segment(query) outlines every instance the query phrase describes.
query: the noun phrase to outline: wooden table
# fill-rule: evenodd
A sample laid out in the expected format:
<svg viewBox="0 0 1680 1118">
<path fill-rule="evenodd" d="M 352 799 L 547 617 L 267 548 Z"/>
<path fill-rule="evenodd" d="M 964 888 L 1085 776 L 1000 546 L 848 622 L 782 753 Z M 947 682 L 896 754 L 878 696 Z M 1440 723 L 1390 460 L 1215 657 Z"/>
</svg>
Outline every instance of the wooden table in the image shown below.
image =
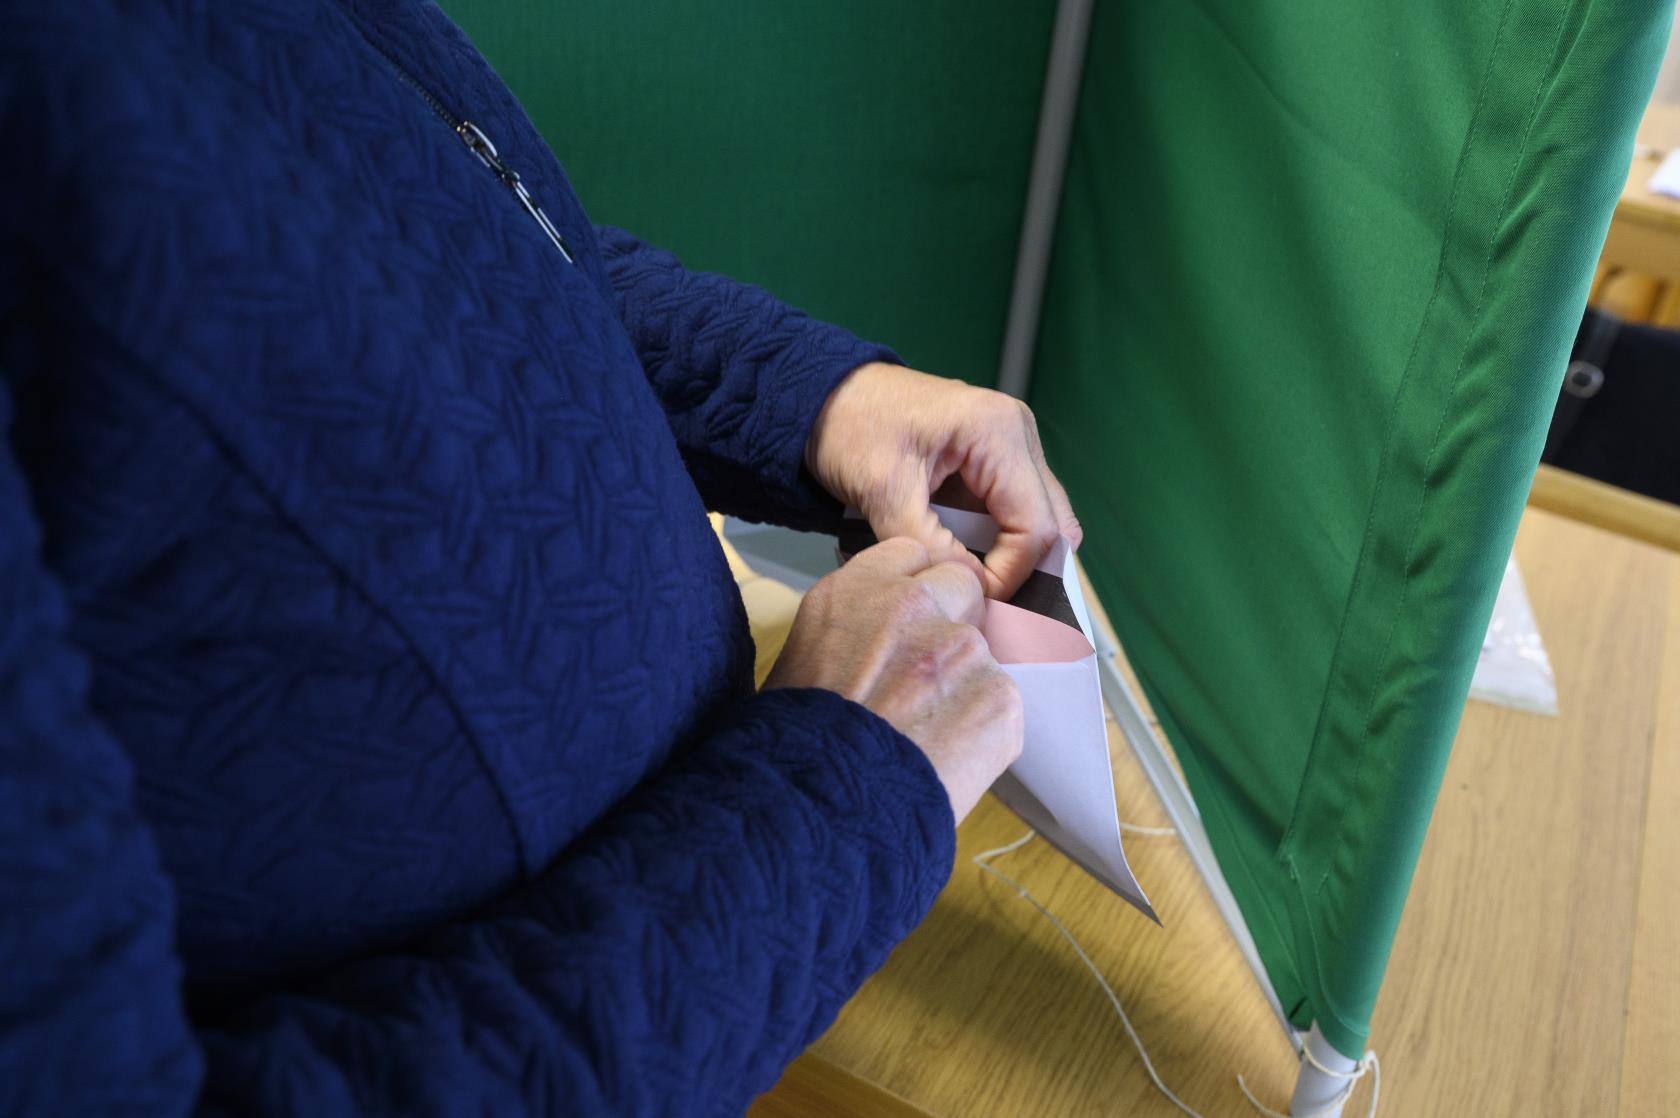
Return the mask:
<svg viewBox="0 0 1680 1118">
<path fill-rule="evenodd" d="M 1648 108 L 1638 132 L 1638 149 L 1619 199 L 1601 256 L 1594 288 L 1594 302 L 1625 317 L 1680 327 L 1680 200 L 1655 194 L 1647 186 L 1663 155 L 1680 148 L 1680 105 L 1653 104 Z"/>
<path fill-rule="evenodd" d="M 1373 1043 L 1383 1060 L 1383 1115 L 1680 1115 L 1680 555 L 1531 507 L 1522 524 L 1516 551 L 1558 679 L 1560 717 L 1532 716 L 1474 702 L 1467 707 L 1374 1018 Z M 968 864 L 974 852 L 1018 837 L 1024 827 L 989 798 L 960 829 L 957 869 L 925 924 L 902 945 L 779 1086 L 753 1107 L 754 1118 L 806 1115 L 1177 1115 L 1154 1089 L 1101 992 L 1051 927 L 1006 887 Z M 1251 1115 L 1233 1080 L 1240 1070 L 1259 1095 L 1281 1109 L 1294 1078 L 1294 1056 L 1181 848 L 1173 838 L 1127 839 L 1136 869 L 1166 921 L 1158 930 L 1040 843 L 1000 862 L 1065 920 L 1119 993 L 1166 1083 L 1206 1116 Z M 1123 819 L 1160 824 L 1161 811 L 1128 749 L 1112 739 Z M 1362 1085 L 1347 1113 L 1364 1114 Z"/>
</svg>

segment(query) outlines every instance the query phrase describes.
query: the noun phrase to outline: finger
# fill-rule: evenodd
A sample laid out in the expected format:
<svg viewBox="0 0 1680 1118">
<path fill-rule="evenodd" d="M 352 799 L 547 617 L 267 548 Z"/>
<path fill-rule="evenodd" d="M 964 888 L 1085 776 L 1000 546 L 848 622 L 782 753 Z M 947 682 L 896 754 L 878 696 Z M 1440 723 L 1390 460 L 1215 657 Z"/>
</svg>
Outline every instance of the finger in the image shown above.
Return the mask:
<svg viewBox="0 0 1680 1118">
<path fill-rule="evenodd" d="M 1082 542 L 1083 536 L 1082 526 L 1073 512 L 1066 490 L 1050 470 L 1041 462 L 1040 473 L 1051 501 L 1060 534 L 1068 539 L 1072 548 L 1076 551 Z"/>
<path fill-rule="evenodd" d="M 970 566 L 955 561 L 947 561 L 934 564 L 914 576 L 914 581 L 930 596 L 941 615 L 953 622 L 979 627 L 984 615 L 984 595 L 980 578 Z"/>
<path fill-rule="evenodd" d="M 931 562 L 927 548 L 918 540 L 903 535 L 885 539 L 857 553 L 842 569 L 857 572 L 872 573 L 888 577 L 911 577 L 926 569 Z"/>
<path fill-rule="evenodd" d="M 1015 593 L 1047 551 L 1057 534 L 1058 526 L 1055 510 L 1039 470 L 1021 435 L 1009 440 L 994 440 L 983 454 L 969 456 L 962 473 L 970 488 L 982 498 L 999 531 L 993 547 L 984 558 L 986 594 L 1003 601 Z"/>
<path fill-rule="evenodd" d="M 1000 529 L 996 543 L 983 559 L 987 596 L 1005 602 L 1017 592 L 1046 553 L 1054 539 L 1055 531 Z"/>
<path fill-rule="evenodd" d="M 916 469 L 906 468 L 899 471 L 892 484 L 874 500 L 861 508 L 878 538 L 901 536 L 917 540 L 927 549 L 930 562 L 954 561 L 970 567 L 977 577 L 982 577 L 983 569 L 979 560 L 941 523 L 931 507 L 929 479 Z"/>
<path fill-rule="evenodd" d="M 1049 468 L 1036 424 L 1036 417 L 1028 410 L 1026 417 L 1026 430 L 1029 446 L 1052 504 L 1059 533 L 1068 539 L 1075 551 L 1082 542 L 1083 534 L 1082 528 L 1072 509 L 1070 500 L 1064 487 Z"/>
</svg>

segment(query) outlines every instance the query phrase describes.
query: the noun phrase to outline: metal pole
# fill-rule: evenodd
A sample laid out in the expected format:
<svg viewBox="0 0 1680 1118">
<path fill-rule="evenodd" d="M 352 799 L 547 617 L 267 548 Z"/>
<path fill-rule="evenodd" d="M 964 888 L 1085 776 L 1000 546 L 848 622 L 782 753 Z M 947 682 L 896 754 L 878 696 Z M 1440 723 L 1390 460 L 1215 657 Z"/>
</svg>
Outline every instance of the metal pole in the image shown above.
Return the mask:
<svg viewBox="0 0 1680 1118">
<path fill-rule="evenodd" d="M 1091 16 L 1092 0 L 1060 0 L 1055 20 L 997 382 L 997 388 L 1020 399 L 1027 395 L 1048 265 L 1065 174 L 1070 139 L 1076 113 Z"/>
</svg>

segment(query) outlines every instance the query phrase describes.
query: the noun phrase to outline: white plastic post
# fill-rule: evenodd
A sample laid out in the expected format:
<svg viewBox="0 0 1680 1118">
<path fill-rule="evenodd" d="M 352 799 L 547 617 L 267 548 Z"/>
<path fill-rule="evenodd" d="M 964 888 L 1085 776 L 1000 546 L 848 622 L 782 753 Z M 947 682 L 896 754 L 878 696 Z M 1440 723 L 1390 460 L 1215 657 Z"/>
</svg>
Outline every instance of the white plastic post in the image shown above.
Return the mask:
<svg viewBox="0 0 1680 1118">
<path fill-rule="evenodd" d="M 1341 1103 L 1348 1081 L 1335 1075 L 1326 1075 L 1303 1057 L 1289 1109 L 1290 1114 L 1296 1116 L 1321 1115 L 1325 1118 L 1340 1118 L 1342 1111 Z M 1315 1022 L 1304 1038 L 1305 1045 L 1320 1065 L 1342 1075 L 1351 1075 L 1358 1061 L 1349 1059 L 1331 1046 L 1321 1033 Z"/>
</svg>

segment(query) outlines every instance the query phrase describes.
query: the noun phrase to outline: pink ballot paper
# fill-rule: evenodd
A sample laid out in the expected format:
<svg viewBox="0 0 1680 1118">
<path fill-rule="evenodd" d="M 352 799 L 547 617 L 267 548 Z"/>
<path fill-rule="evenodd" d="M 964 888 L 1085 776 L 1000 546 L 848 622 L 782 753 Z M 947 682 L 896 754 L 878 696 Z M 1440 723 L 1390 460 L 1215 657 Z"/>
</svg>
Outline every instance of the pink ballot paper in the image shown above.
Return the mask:
<svg viewBox="0 0 1680 1118">
<path fill-rule="evenodd" d="M 1052 845 L 1152 920 L 1160 921 L 1131 871 L 1123 850 L 1090 619 L 1067 540 L 1059 538 L 1010 603 L 987 601 L 982 630 L 995 659 L 1016 682 L 1023 698 L 1025 738 L 1022 756 L 992 785 L 992 792 Z M 987 515 L 934 505 L 937 517 L 968 549 L 983 554 L 992 547 L 998 530 Z M 841 539 L 841 551 L 852 554 L 874 541 L 865 523 L 850 511 Z"/>
</svg>

